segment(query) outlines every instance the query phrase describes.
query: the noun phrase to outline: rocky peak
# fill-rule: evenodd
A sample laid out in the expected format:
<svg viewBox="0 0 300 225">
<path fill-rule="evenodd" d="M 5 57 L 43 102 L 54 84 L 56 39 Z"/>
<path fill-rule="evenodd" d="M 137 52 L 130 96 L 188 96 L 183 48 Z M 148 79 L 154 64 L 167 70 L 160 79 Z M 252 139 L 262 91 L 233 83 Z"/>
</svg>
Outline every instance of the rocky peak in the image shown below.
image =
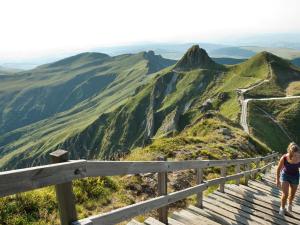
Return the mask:
<svg viewBox="0 0 300 225">
<path fill-rule="evenodd" d="M 175 67 L 176 70 L 189 70 L 198 68 L 202 68 L 205 69 L 215 67 L 217 64 L 210 58 L 205 50 L 199 47 L 199 45 L 193 45 L 184 55 L 177 63 Z"/>
</svg>

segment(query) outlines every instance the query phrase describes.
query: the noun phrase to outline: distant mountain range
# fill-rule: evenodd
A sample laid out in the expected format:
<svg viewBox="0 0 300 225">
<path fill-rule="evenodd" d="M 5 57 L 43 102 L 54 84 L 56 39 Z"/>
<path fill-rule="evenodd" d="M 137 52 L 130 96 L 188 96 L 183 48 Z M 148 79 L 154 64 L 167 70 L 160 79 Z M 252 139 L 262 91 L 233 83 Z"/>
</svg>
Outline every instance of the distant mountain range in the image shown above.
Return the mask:
<svg viewBox="0 0 300 225">
<path fill-rule="evenodd" d="M 263 41 L 267 38 L 257 39 L 257 42 L 253 38 L 253 42 L 241 39 L 240 41 L 235 42 L 224 42 L 225 44 L 218 44 L 201 42 L 199 43 L 159 43 L 141 44 L 122 46 L 95 48 L 92 49 L 93 52 L 99 52 L 114 56 L 125 54 L 135 54 L 144 51 L 153 51 L 157 54 L 162 55 L 162 57 L 170 59 L 178 60 L 182 57 L 189 47 L 196 44 L 205 49 L 212 58 L 222 58 L 245 59 L 249 58 L 262 51 L 267 51 L 286 59 L 292 60 L 296 58 L 300 58 L 300 43 L 295 41 L 282 43 L 279 38 L 276 43 Z M 31 69 L 39 65 L 51 62 L 74 55 L 75 53 L 71 52 L 67 53 L 49 56 L 40 58 L 5 61 L 0 59 L 0 66 L 19 69 Z"/>
</svg>

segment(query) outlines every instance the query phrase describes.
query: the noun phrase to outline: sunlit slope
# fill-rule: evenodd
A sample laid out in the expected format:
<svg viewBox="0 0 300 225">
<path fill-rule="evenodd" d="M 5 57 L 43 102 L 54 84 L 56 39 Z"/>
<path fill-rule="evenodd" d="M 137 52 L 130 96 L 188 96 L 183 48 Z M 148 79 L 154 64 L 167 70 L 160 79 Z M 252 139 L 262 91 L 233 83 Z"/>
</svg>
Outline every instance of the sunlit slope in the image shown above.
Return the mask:
<svg viewBox="0 0 300 225">
<path fill-rule="evenodd" d="M 268 80 L 270 80 L 246 93 L 246 96 L 250 98 L 273 97 L 280 97 L 288 95 L 292 95 L 296 94 L 299 87 L 300 75 L 300 69 L 292 64 L 288 61 L 266 52 L 262 52 L 260 56 L 264 57 L 269 66 L 269 75 Z"/>
<path fill-rule="evenodd" d="M 48 118 L 4 134 L 0 137 L 1 155 L 0 164 L 4 164 L 7 160 L 14 158 L 14 162 L 11 165 L 17 166 L 22 164 L 20 159 L 27 159 L 27 162 L 35 164 L 40 162 L 32 159 L 38 157 L 44 157 L 43 152 L 50 148 L 55 147 L 61 143 L 70 136 L 81 131 L 97 118 L 101 113 L 113 110 L 125 102 L 131 96 L 135 94 L 136 88 L 147 82 L 153 76 L 149 73 L 168 66 L 175 62 L 168 60 L 156 55 L 152 52 L 142 52 L 142 53 L 131 55 L 125 55 L 109 58 L 112 62 L 104 64 L 101 69 L 105 69 L 105 74 L 115 77 L 107 86 L 100 91 L 74 105 L 69 109 L 59 113 L 56 113 Z M 55 68 L 59 67 L 63 68 L 75 66 L 68 59 L 67 62 L 63 67 L 61 62 L 54 64 Z M 60 77 L 68 76 L 64 73 L 57 75 L 57 79 L 64 79 Z M 89 68 L 94 64 L 99 66 L 99 62 L 95 62 L 85 66 Z M 101 86 L 102 82 L 92 82 L 94 86 Z M 48 68 L 53 66 L 52 64 L 41 67 L 43 69 Z M 62 94 L 59 98 L 65 98 Z M 33 83 L 37 85 L 39 81 Z M 82 67 L 80 60 L 80 67 Z M 54 100 L 61 100 L 55 98 Z"/>
<path fill-rule="evenodd" d="M 41 66 L 33 70 L 23 72 L 13 76 L 7 76 L 1 79 L 0 86 L 0 134 L 10 131 L 46 118 L 70 109 L 79 103 L 89 98 L 102 93 L 105 89 L 118 84 L 125 78 L 127 83 L 133 81 L 130 79 L 136 79 L 139 74 L 143 75 L 154 72 L 172 64 L 173 62 L 154 55 L 153 53 L 142 53 L 134 55 L 125 55 L 114 57 L 99 53 L 84 53 L 61 60 L 57 62 Z"/>
<path fill-rule="evenodd" d="M 294 141 L 298 143 L 300 142 L 300 129 L 299 125 L 300 121 L 300 99 L 290 99 L 288 100 L 279 100 L 267 101 L 263 102 L 257 101 L 251 102 L 249 106 L 249 122 L 251 129 L 251 133 L 269 146 L 273 149 L 280 152 L 285 152 L 287 146 L 289 142 Z"/>
</svg>

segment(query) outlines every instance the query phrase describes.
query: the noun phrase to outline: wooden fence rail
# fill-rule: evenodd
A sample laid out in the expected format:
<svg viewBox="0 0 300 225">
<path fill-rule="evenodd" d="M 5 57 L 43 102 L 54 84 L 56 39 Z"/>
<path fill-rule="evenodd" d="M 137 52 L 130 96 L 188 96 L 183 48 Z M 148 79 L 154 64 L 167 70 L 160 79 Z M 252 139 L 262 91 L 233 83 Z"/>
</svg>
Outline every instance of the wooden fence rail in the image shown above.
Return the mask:
<svg viewBox="0 0 300 225">
<path fill-rule="evenodd" d="M 259 172 L 265 171 L 272 166 L 278 157 L 278 153 L 274 153 L 263 157 L 229 160 L 202 160 L 180 161 L 98 161 L 78 160 L 63 162 L 67 160 L 67 152 L 63 150 L 58 150 L 51 154 L 55 163 L 50 165 L 0 172 L 0 197 L 52 185 L 56 185 L 56 190 L 60 213 L 61 225 L 99 225 L 106 225 L 115 224 L 153 210 L 158 209 L 160 222 L 167 224 L 167 209 L 168 205 L 175 202 L 195 194 L 197 195 L 197 205 L 202 208 L 202 194 L 204 190 L 213 185 L 220 185 L 220 191 L 224 192 L 224 183 L 231 180 L 236 180 L 236 184 L 240 184 L 240 178 L 245 177 L 246 182 L 250 178 Z M 159 196 L 155 198 L 125 207 L 106 213 L 77 221 L 75 207 L 71 185 L 72 180 L 87 177 L 109 176 L 133 174 L 141 174 L 144 173 L 159 173 L 158 186 Z M 188 170 L 193 168 L 196 172 L 196 186 L 172 193 L 167 193 L 166 187 L 167 183 L 167 173 L 180 170 Z M 203 181 L 203 169 L 211 167 L 217 167 L 221 168 L 221 177 L 211 180 Z M 227 175 L 227 167 L 235 166 L 235 175 Z M 251 169 L 251 163 L 256 165 L 256 169 Z M 242 173 L 240 168 L 245 165 L 245 169 Z M 260 162 L 264 162 L 263 166 L 259 169 Z"/>
</svg>

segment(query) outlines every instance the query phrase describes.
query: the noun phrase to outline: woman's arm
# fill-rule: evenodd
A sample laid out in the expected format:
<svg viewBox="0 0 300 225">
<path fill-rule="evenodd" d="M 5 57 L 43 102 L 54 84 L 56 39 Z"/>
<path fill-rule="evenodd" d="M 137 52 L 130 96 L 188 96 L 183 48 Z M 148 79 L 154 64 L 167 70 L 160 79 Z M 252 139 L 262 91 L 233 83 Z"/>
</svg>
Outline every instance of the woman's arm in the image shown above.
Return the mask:
<svg viewBox="0 0 300 225">
<path fill-rule="evenodd" d="M 279 180 L 280 176 L 280 173 L 283 167 L 284 163 L 284 156 L 282 156 L 278 164 L 277 168 L 276 179 L 276 183 L 279 188 L 280 186 L 280 178 Z"/>
</svg>

